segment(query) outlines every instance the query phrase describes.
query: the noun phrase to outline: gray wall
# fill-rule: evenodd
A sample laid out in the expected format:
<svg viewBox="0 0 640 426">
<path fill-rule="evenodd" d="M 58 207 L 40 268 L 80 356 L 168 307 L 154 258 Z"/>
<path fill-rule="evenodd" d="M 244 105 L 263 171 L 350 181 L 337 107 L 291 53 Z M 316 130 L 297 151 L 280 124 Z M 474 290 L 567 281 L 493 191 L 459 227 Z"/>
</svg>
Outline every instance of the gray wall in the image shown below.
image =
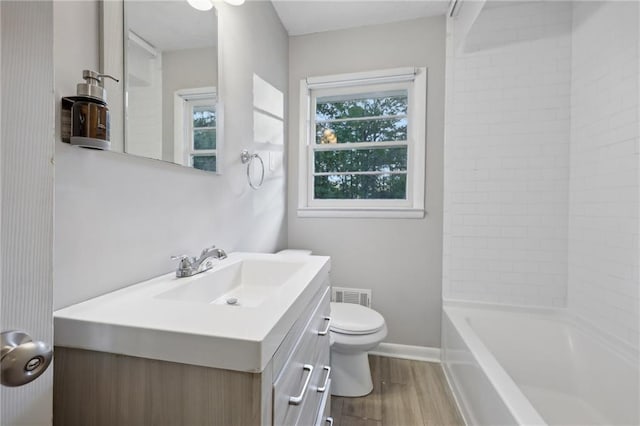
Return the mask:
<svg viewBox="0 0 640 426">
<path fill-rule="evenodd" d="M 270 2 L 248 2 L 240 8 L 220 4 L 219 17 L 225 33 L 219 45 L 222 55 L 219 91 L 224 103 L 225 145 L 223 151 L 224 174 L 219 176 L 170 164 L 115 153 L 77 149 L 58 141 L 56 145 L 54 280 L 54 307 L 59 308 L 174 270 L 176 264 L 168 259 L 171 254 L 195 253 L 206 245 L 215 244 L 230 251 L 272 251 L 286 246 L 286 194 L 283 170 L 268 170 L 264 186 L 257 192 L 247 186 L 244 166 L 238 161 L 241 148 L 254 148 L 252 75 L 257 74 L 287 95 L 288 38 Z M 98 69 L 97 32 L 98 8 L 94 1 L 84 2 L 54 2 L 54 47 L 56 99 L 73 93 L 84 68 Z"/>
<path fill-rule="evenodd" d="M 290 38 L 289 97 L 290 110 L 289 157 L 289 247 L 311 248 L 317 254 L 332 256 L 332 283 L 337 286 L 371 288 L 373 307 L 385 317 L 389 328 L 387 342 L 417 346 L 440 347 L 442 247 L 442 201 L 444 110 L 445 26 L 444 16 L 397 23 L 294 37 Z M 298 129 L 299 81 L 306 77 L 400 67 L 405 66 L 426 66 L 428 70 L 426 181 L 426 218 L 419 219 L 298 218 L 296 213 L 298 176 L 297 163 L 299 144 Z"/>
</svg>

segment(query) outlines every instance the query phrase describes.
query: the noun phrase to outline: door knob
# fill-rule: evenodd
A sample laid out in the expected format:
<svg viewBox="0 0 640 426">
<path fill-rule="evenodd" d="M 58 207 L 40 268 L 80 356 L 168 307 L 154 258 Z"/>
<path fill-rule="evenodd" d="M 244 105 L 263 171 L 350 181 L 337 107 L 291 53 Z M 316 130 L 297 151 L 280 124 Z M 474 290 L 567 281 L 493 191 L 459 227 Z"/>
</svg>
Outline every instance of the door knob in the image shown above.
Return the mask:
<svg viewBox="0 0 640 426">
<path fill-rule="evenodd" d="M 22 386 L 38 378 L 47 368 L 51 362 L 53 353 L 51 346 L 41 341 L 35 341 L 27 334 L 21 331 L 14 330 L 1 333 L 1 351 L 0 356 L 1 378 L 1 384 L 5 386 L 12 387 Z"/>
</svg>

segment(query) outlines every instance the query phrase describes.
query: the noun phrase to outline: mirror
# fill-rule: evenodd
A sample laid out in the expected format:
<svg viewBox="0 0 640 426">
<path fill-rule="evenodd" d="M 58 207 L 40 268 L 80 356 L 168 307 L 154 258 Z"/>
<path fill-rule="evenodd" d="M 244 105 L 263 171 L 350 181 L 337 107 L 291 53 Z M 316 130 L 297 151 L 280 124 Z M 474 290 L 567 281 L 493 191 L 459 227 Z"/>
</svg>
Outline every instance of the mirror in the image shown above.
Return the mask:
<svg viewBox="0 0 640 426">
<path fill-rule="evenodd" d="M 172 1 L 136 1 L 124 0 L 124 86 L 125 94 L 124 153 L 171 162 L 212 172 L 219 172 L 217 165 L 218 133 L 217 129 L 218 31 L 216 8 L 205 11 L 194 9 L 186 0 Z"/>
</svg>

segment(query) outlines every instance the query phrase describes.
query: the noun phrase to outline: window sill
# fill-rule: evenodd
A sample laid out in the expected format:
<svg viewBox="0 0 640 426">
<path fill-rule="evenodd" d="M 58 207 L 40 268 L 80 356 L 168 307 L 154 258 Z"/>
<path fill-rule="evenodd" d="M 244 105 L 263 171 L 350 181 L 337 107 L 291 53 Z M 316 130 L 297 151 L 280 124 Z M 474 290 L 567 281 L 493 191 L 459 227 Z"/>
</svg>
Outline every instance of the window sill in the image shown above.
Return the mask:
<svg viewBox="0 0 640 426">
<path fill-rule="evenodd" d="M 424 209 L 414 208 L 308 208 L 298 208 L 297 212 L 297 216 L 303 218 L 392 218 L 421 219 L 426 215 Z"/>
</svg>

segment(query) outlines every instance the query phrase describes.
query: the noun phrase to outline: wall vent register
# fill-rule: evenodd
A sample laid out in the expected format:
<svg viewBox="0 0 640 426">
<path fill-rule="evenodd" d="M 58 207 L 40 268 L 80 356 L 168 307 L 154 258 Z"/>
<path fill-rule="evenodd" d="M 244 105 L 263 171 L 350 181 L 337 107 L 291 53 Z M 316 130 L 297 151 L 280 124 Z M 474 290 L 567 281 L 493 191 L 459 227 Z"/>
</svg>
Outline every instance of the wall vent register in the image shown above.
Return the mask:
<svg viewBox="0 0 640 426">
<path fill-rule="evenodd" d="M 343 303 L 349 303 L 358 304 L 370 308 L 371 306 L 371 296 L 372 292 L 371 289 L 360 289 L 350 288 L 336 287 L 332 287 L 331 300 L 332 302 Z"/>
</svg>

